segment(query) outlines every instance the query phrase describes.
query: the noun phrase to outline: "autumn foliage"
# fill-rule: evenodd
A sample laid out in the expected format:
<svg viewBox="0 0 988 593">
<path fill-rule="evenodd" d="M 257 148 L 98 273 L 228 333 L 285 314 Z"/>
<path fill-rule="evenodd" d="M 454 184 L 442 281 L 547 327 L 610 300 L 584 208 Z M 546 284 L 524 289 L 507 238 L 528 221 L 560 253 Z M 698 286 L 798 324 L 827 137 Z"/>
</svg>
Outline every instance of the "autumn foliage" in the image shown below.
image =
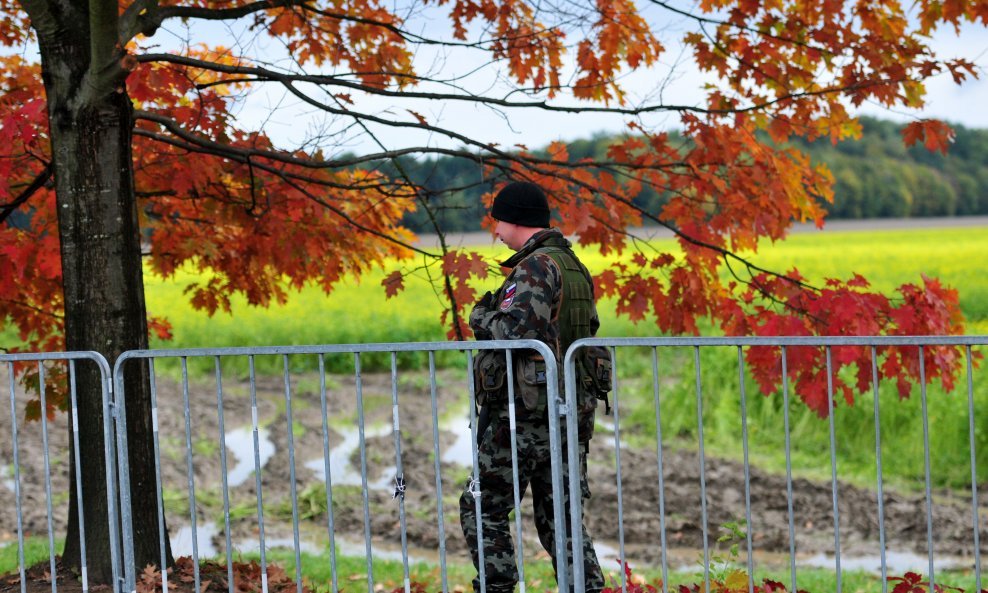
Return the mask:
<svg viewBox="0 0 988 593">
<path fill-rule="evenodd" d="M 381 290 L 399 299 L 406 275 L 429 268 L 447 307 L 442 320 L 453 339 L 470 337 L 464 320 L 476 295 L 473 283 L 493 267 L 476 253 L 450 248 L 424 249 L 400 223 L 405 212 L 432 207 L 423 190 L 404 177 L 380 173 L 379 163 L 402 156 L 444 154 L 475 161 L 487 180 L 527 179 L 543 185 L 551 197 L 558 226 L 585 248 L 614 256 L 611 267 L 595 271 L 599 295 L 615 297 L 619 313 L 655 324 L 657 333 L 695 334 L 707 318 L 728 335 L 868 335 L 961 334 L 957 292 L 926 276 L 883 296 L 859 276 L 811 284 L 796 270 L 764 270 L 756 264 L 758 242 L 783 240 L 795 220 L 822 224 L 833 195 L 831 173 L 785 143 L 794 137 L 837 142 L 861 133 L 846 105 L 923 106 L 926 79 L 944 72 L 960 83 L 977 72 L 969 61 L 936 57 L 927 41 L 936 27 L 988 22 L 985 2 L 921 0 L 908 9 L 896 0 L 807 1 L 705 0 L 692 10 L 652 0 L 650 16 L 629 0 L 598 0 L 568 15 L 520 0 L 414 0 L 394 6 L 374 0 L 164 3 L 120 0 L 118 64 L 135 112 L 133 168 L 148 270 L 168 278 L 185 265 L 203 273 L 186 291 L 193 306 L 211 313 L 229 310 L 231 295 L 242 294 L 257 307 L 286 302 L 292 289 L 314 283 L 330 293 L 339 281 L 402 261 L 385 279 Z M 29 350 L 60 350 L 63 300 L 47 109 L 39 65 L 19 57 L 19 49 L 0 59 L 0 325 L 11 323 Z M 626 116 L 627 136 L 612 146 L 606 161 L 573 161 L 559 142 L 543 153 L 498 147 L 491 138 L 472 138 L 425 116 L 411 99 L 476 104 L 509 113 L 522 108 L 564 113 L 597 110 Z M 360 156 L 344 153 L 331 133 L 293 147 L 280 146 L 237 111 L 242 100 L 266 85 L 278 87 L 298 102 L 372 136 L 381 152 Z M 712 80 L 704 101 L 689 105 L 631 101 L 621 83 L 622 73 L 654 65 L 680 42 Z M 469 92 L 415 62 L 417 50 L 439 44 L 451 55 L 480 51 L 517 90 L 506 98 Z M 827 409 L 826 368 L 819 348 L 791 351 L 788 370 L 806 404 L 822 414 Z M 849 348 L 834 352 L 835 389 L 849 402 L 872 383 L 869 349 Z M 241 35 L 238 39 L 192 38 L 173 47 L 161 42 L 168 25 L 196 21 L 229 21 Z M 31 42 L 32 31 L 21 3 L 2 1 L 0 42 L 14 49 Z M 885 349 L 878 375 L 896 380 L 903 396 L 920 373 L 917 354 Z M 904 142 L 946 152 L 953 133 L 944 122 L 920 120 L 905 127 Z M 628 239 L 626 228 L 657 224 L 675 231 L 680 251 L 661 254 Z M 925 376 L 950 388 L 961 361 L 953 348 L 926 349 Z M 424 131 L 459 145 L 387 146 L 371 126 Z M 778 351 L 753 349 L 748 360 L 764 392 L 775 390 L 781 377 Z M 659 15 L 674 16 L 693 27 L 679 39 L 663 39 Z M 673 113 L 683 134 L 674 137 L 646 122 L 648 113 Z M 646 187 L 669 197 L 661 211 L 644 211 L 633 200 Z M 429 36 L 415 20 L 442 15 L 454 39 Z M 272 61 L 244 37 L 278 42 L 289 60 Z M 387 98 L 395 107 L 381 114 L 363 108 L 366 97 Z M 167 321 L 151 311 L 150 329 L 164 338 L 171 332 Z M 850 385 L 835 374 L 846 365 L 858 369 Z"/>
</svg>

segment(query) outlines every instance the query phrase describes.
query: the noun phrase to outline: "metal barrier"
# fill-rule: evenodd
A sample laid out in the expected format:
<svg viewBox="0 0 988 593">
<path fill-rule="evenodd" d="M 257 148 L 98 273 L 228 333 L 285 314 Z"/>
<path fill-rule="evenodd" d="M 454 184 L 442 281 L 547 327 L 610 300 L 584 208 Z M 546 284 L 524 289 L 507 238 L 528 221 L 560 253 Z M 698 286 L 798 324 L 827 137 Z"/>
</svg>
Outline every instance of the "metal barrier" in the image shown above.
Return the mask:
<svg viewBox="0 0 988 593">
<path fill-rule="evenodd" d="M 934 499 L 931 478 L 931 442 L 923 348 L 947 346 L 961 347 L 965 355 L 970 463 L 970 500 L 968 530 L 974 564 L 975 590 L 981 590 L 981 544 L 975 439 L 977 431 L 974 401 L 972 347 L 988 345 L 988 336 L 946 337 L 668 338 L 584 339 L 573 344 L 564 357 L 565 401 L 564 413 L 576 409 L 577 399 L 575 366 L 579 350 L 593 345 L 609 349 L 615 366 L 612 378 L 613 442 L 614 471 L 619 559 L 622 564 L 627 560 L 625 541 L 626 524 L 623 492 L 621 423 L 624 392 L 618 380 L 630 379 L 619 372 L 622 352 L 632 348 L 648 349 L 651 356 L 651 381 L 637 386 L 640 405 L 644 391 L 650 391 L 656 430 L 654 465 L 650 471 L 656 471 L 657 506 L 642 509 L 642 505 L 655 503 L 651 498 L 643 502 L 640 490 L 635 500 L 639 517 L 658 514 L 663 593 L 667 591 L 669 580 L 670 548 L 667 538 L 667 513 L 668 489 L 664 481 L 663 457 L 671 453 L 662 431 L 662 378 L 658 353 L 678 348 L 691 350 L 695 382 L 694 392 L 697 440 L 689 445 L 696 448 L 698 464 L 700 537 L 702 542 L 703 590 L 711 591 L 711 540 L 717 537 L 711 528 L 704 434 L 704 402 L 710 405 L 712 398 L 737 398 L 742 443 L 744 534 L 748 593 L 755 592 L 755 559 L 758 552 L 753 543 L 753 533 L 771 526 L 752 524 L 752 467 L 749 461 L 749 425 L 744 352 L 747 347 L 774 347 L 780 349 L 783 425 L 769 428 L 784 432 L 786 510 L 790 591 L 797 591 L 797 534 L 800 526 L 794 520 L 794 487 L 790 415 L 790 390 L 786 351 L 807 346 L 824 349 L 826 358 L 830 471 L 833 526 L 833 565 L 838 593 L 842 590 L 841 516 L 838 483 L 832 350 L 849 346 L 870 348 L 874 404 L 874 439 L 877 495 L 875 512 L 883 592 L 888 590 L 887 536 L 885 499 L 888 495 L 883 484 L 881 414 L 879 403 L 878 349 L 885 347 L 916 348 L 919 359 L 923 454 L 923 508 L 926 536 L 928 580 L 922 587 L 935 591 Z M 713 395 L 704 392 L 701 352 L 720 347 L 737 349 L 737 382 Z M 570 465 L 578 461 L 577 419 L 574 413 L 566 415 L 567 453 Z M 582 548 L 574 545 L 574 591 L 584 592 Z M 574 523 L 582 514 L 583 500 L 573 496 L 570 511 Z M 674 370 L 689 364 L 689 354 L 680 352 Z M 597 452 L 606 448 L 596 436 L 590 447 Z M 626 592 L 628 584 L 621 570 L 621 590 Z M 579 488 L 575 478 L 571 475 L 571 488 Z M 690 383 L 680 375 L 679 385 Z"/>
<path fill-rule="evenodd" d="M 287 347 L 133 351 L 124 353 L 116 362 L 113 373 L 120 408 L 126 404 L 122 372 L 127 365 L 147 364 L 150 378 L 159 523 L 163 528 L 167 510 L 173 531 L 180 514 L 187 514 L 189 527 L 178 530 L 190 536 L 196 590 L 200 590 L 199 559 L 214 554 L 210 536 L 217 531 L 202 512 L 211 512 L 216 521 L 221 516 L 230 593 L 234 593 L 233 551 L 258 550 L 263 591 L 267 591 L 268 547 L 280 536 L 272 531 L 290 528 L 297 589 L 302 592 L 302 570 L 305 504 L 317 508 L 311 515 L 321 515 L 324 503 L 333 593 L 339 590 L 337 556 L 342 546 L 334 521 L 358 521 L 347 505 L 357 504 L 350 484 L 360 487 L 368 593 L 375 590 L 372 558 L 385 556 L 384 544 L 372 535 L 372 524 L 380 529 L 380 517 L 394 523 L 393 510 L 385 509 L 382 501 L 388 497 L 397 502 L 399 533 L 389 532 L 394 539 L 399 539 L 406 593 L 410 590 L 408 533 L 410 516 L 421 529 L 421 517 L 436 517 L 425 524 L 438 532 L 438 551 L 443 593 L 447 592 L 445 511 L 439 410 L 446 405 L 438 396 L 436 353 L 464 352 L 470 414 L 470 458 L 464 465 L 473 465 L 473 487 L 482 488 L 477 470 L 476 413 L 472 362 L 474 350 L 537 351 L 546 361 L 553 500 L 561 501 L 563 448 L 558 419 L 559 381 L 553 353 L 544 343 L 531 340 L 371 344 Z M 390 397 L 368 393 L 361 370 L 363 358 L 377 353 L 390 354 Z M 406 497 L 417 488 L 431 488 L 404 466 L 413 461 L 422 470 L 421 455 L 433 455 L 435 498 L 425 497 L 431 508 L 406 509 Z M 366 443 L 391 433 L 395 458 L 387 485 L 370 482 L 374 455 Z M 402 386 L 397 358 L 412 353 L 428 355 L 428 405 L 425 400 L 425 386 Z M 120 485 L 123 533 L 132 533 L 130 512 L 131 499 L 126 442 L 120 441 Z M 524 583 L 522 528 L 516 444 L 513 429 L 511 437 L 514 480 L 518 570 Z M 432 448 L 427 451 L 418 440 L 423 436 L 401 431 L 402 420 L 425 412 L 431 407 Z M 238 463 L 234 470 L 229 469 L 230 425 L 249 425 L 249 451 L 234 454 Z M 326 366 L 337 363 L 344 355 L 352 355 L 353 401 L 348 401 L 339 377 L 328 375 Z M 257 375 L 256 365 L 274 356 L 281 359 L 280 395 Z M 162 397 L 154 368 L 170 361 L 181 392 Z M 355 485 L 339 472 L 348 459 L 335 466 L 342 448 L 344 458 L 359 449 L 360 475 Z M 124 537 L 125 591 L 135 591 L 133 539 Z M 197 426 L 207 420 L 199 393 L 215 391 L 215 424 L 203 429 Z M 282 439 L 287 456 L 277 468 L 267 461 L 272 455 L 268 433 Z M 204 359 L 211 362 L 213 381 L 190 378 L 189 365 Z M 319 482 L 299 491 L 306 481 L 297 466 L 300 456 L 312 456 L 305 466 Z M 483 584 L 483 534 L 479 494 L 474 490 Z M 202 493 L 202 480 L 220 478 L 222 511 L 215 492 Z M 289 493 L 280 502 L 272 503 L 270 493 L 287 477 Z M 253 473 L 253 501 L 248 503 L 239 481 Z M 174 485 L 182 471 L 165 467 L 168 460 L 184 464 L 184 493 Z M 240 379 L 224 379 L 224 367 L 240 360 Z M 391 417 L 383 432 L 369 425 L 390 408 Z M 555 525 L 564 525 L 565 509 L 557 502 L 554 509 Z M 220 466 L 214 471 L 201 469 L 196 460 L 218 460 Z M 117 416 L 117 434 L 126 434 L 126 415 L 122 409 Z M 509 415 L 514 429 L 514 386 L 509 382 Z M 292 365 L 312 367 L 317 379 L 292 370 Z M 563 528 L 555 533 L 556 550 L 565 550 Z M 161 565 L 165 565 L 165 529 L 160 529 Z M 280 516 L 286 519 L 290 505 L 290 527 L 278 525 Z M 562 591 L 568 588 L 566 571 L 560 571 Z M 162 574 L 162 589 L 168 590 L 168 574 Z M 512 376 L 512 356 L 507 356 L 508 374 Z M 233 540 L 246 533 L 251 535 L 240 543 Z M 398 395 L 418 390 L 418 397 Z M 227 397 L 232 390 L 241 392 L 238 397 Z M 416 453 L 402 452 L 414 444 Z M 375 513 L 371 511 L 371 496 L 375 497 Z M 313 446 L 317 433 L 322 447 Z"/>
<path fill-rule="evenodd" d="M 45 517 L 51 587 L 53 593 L 58 589 L 55 548 L 55 531 L 65 519 L 64 508 L 53 509 L 53 499 L 67 494 L 58 492 L 58 483 L 64 482 L 66 489 L 73 489 L 78 505 L 79 544 L 81 556 L 81 582 L 84 593 L 90 589 L 87 561 L 87 544 L 109 544 L 113 581 L 117 583 L 120 573 L 120 534 L 118 520 L 114 465 L 115 459 L 110 402 L 110 366 L 100 354 L 93 352 L 67 352 L 63 353 L 36 353 L 0 354 L 0 365 L 4 365 L 9 385 L 10 439 L 0 442 L 0 453 L 10 444 L 10 458 L 0 460 L 0 467 L 5 471 L 0 482 L 0 490 L 12 490 L 17 528 L 18 564 L 21 592 L 26 591 L 25 545 L 29 527 L 25 525 L 23 509 L 25 497 L 37 500 L 44 499 Z M 77 392 L 77 363 L 93 363 L 98 371 L 101 394 L 103 457 L 105 467 L 108 514 L 97 519 L 107 521 L 108 542 L 87 542 L 85 524 L 98 518 L 85 517 L 83 506 L 83 466 L 80 456 L 79 400 Z M 61 371 L 65 373 L 70 425 L 68 430 L 51 433 L 47 411 L 49 405 L 48 376 Z M 36 363 L 39 420 L 36 424 L 18 423 L 18 416 L 24 412 L 31 395 L 17 388 L 15 374 L 16 365 Z M 30 444 L 28 427 L 36 428 L 40 435 L 41 458 L 23 454 L 24 446 Z M 23 473 L 43 474 L 43 496 L 24 487 Z M 74 454 L 66 462 L 74 467 L 75 483 L 69 483 L 69 467 L 53 467 L 53 461 L 69 456 L 69 450 Z"/>
<path fill-rule="evenodd" d="M 71 462 L 80 475 L 76 363 L 89 360 L 98 366 L 101 379 L 109 542 L 114 580 L 125 593 L 137 590 L 123 375 L 126 368 L 146 365 L 150 382 L 154 439 L 154 487 L 160 527 L 170 522 L 174 543 L 187 537 L 196 590 L 200 590 L 199 559 L 219 556 L 212 539 L 221 537 L 230 591 L 236 590 L 232 564 L 237 553 L 258 553 L 262 591 L 266 592 L 270 549 L 286 545 L 299 592 L 307 535 L 316 531 L 314 517 L 324 518 L 319 537 L 327 536 L 332 592 L 340 591 L 338 556 L 365 557 L 368 593 L 375 592 L 374 559 L 391 555 L 401 561 L 405 592 L 411 590 L 410 566 L 415 560 L 409 534 L 434 534 L 443 592 L 448 593 L 447 557 L 464 551 L 447 549 L 445 490 L 461 488 L 472 466 L 482 589 L 485 585 L 474 384 L 472 357 L 480 350 L 535 350 L 546 360 L 553 501 L 581 490 L 578 472 L 564 472 L 580 464 L 574 364 L 580 347 L 609 347 L 615 366 L 612 381 L 612 447 L 602 431 L 607 421 L 598 414 L 598 436 L 589 444 L 596 473 L 590 505 L 610 504 L 598 540 L 616 540 L 616 559 L 623 564 L 642 552 L 661 564 L 663 593 L 669 589 L 671 556 L 683 540 L 702 555 L 703 590 L 711 591 L 717 523 L 733 510 L 741 517 L 748 592 L 755 593 L 759 547 L 768 537 L 782 553 L 793 592 L 806 558 L 797 549 L 809 530 L 814 538 L 827 531 L 838 593 L 842 591 L 843 568 L 853 558 L 846 525 L 848 485 L 838 480 L 840 413 L 835 413 L 832 356 L 843 347 L 870 347 L 872 380 L 875 481 L 869 487 L 878 553 L 884 592 L 898 532 L 887 524 L 891 506 L 913 506 L 924 521 L 909 528 L 925 532 L 927 587 L 934 592 L 942 557 L 935 550 L 948 539 L 970 553 L 977 590 L 981 590 L 981 532 L 976 445 L 980 433 L 975 406 L 975 347 L 988 346 L 988 337 L 953 337 L 588 339 L 576 342 L 564 357 L 565 400 L 557 390 L 558 372 L 548 347 L 537 341 L 449 342 L 139 351 L 123 353 L 113 369 L 96 353 L 0 355 L 8 376 L 11 439 L 0 439 L 0 457 L 10 441 L 10 475 L 0 474 L 0 491 L 9 484 L 15 499 L 21 582 L 24 590 L 26 528 L 22 525 L 23 471 L 31 465 L 22 452 L 26 431 L 16 418 L 28 395 L 14 386 L 14 364 L 37 363 L 42 411 L 46 405 L 45 376 L 54 364 L 65 364 L 73 430 L 60 433 L 75 440 Z M 939 467 L 927 395 L 923 348 L 959 346 L 966 366 L 967 432 L 971 495 L 963 518 L 954 507 L 946 508 L 932 478 Z M 920 375 L 917 442 L 921 441 L 920 495 L 902 497 L 887 488 L 883 471 L 883 426 L 878 384 L 878 350 L 887 347 L 917 349 Z M 826 514 L 803 522 L 802 483 L 794 469 L 788 362 L 799 347 L 825 351 L 828 400 L 821 457 L 829 454 Z M 775 427 L 756 423 L 756 431 L 777 431 L 786 474 L 773 483 L 781 525 L 758 524 L 753 510 L 763 503 L 752 491 L 765 487 L 766 476 L 750 462 L 750 412 L 763 404 L 748 400 L 745 351 L 763 346 L 779 349 L 781 420 Z M 695 427 L 683 450 L 694 456 L 698 489 L 687 515 L 669 514 L 670 486 L 666 481 L 676 435 L 663 435 L 663 414 L 695 414 Z M 708 454 L 710 442 L 724 426 L 711 427 L 704 407 L 726 402 L 737 408 L 741 448 L 736 492 L 718 498 L 722 460 Z M 554 503 L 555 550 L 566 550 L 571 537 L 572 563 L 558 573 L 560 591 L 585 591 L 583 548 L 578 532 L 567 535 L 564 525 L 580 526 L 584 501 L 572 495 L 569 509 Z M 49 448 L 64 446 L 49 439 L 49 421 L 43 413 L 38 424 L 41 441 L 50 571 L 55 574 L 56 489 Z M 525 590 L 524 524 L 515 433 L 514 384 L 509 380 L 516 551 L 521 590 Z M 622 424 L 632 422 L 630 410 L 655 416 L 654 458 L 642 449 L 623 447 Z M 736 350 L 735 383 L 712 385 L 701 356 L 714 349 Z M 443 396 L 446 389 L 468 394 L 469 426 L 465 443 L 450 443 L 450 422 L 463 422 L 463 397 Z M 626 497 L 625 484 L 647 472 L 654 482 Z M 463 358 L 464 366 L 437 372 L 437 356 Z M 954 512 L 951 532 L 937 535 L 935 517 Z M 428 381 L 399 369 L 411 355 L 410 369 L 429 368 Z M 372 363 L 391 370 L 387 378 L 361 370 Z M 668 392 L 677 389 L 684 394 L 677 409 L 670 409 Z M 82 558 L 86 559 L 85 522 L 94 518 L 80 516 Z M 159 528 L 162 566 L 166 563 L 166 531 Z M 363 542 L 349 542 L 341 535 L 363 529 Z M 459 446 L 465 452 L 460 462 L 446 457 Z M 350 457 L 359 455 L 359 469 L 348 474 Z M 617 573 L 622 591 L 629 589 L 623 569 Z M 83 480 L 75 480 L 75 496 L 82 500 Z M 631 349 L 643 349 L 648 356 L 628 356 Z M 506 356 L 509 376 L 513 376 L 513 356 Z M 84 560 L 83 590 L 90 588 Z M 162 588 L 167 592 L 169 575 L 163 573 Z M 449 541 L 462 541 L 457 529 Z"/>
</svg>

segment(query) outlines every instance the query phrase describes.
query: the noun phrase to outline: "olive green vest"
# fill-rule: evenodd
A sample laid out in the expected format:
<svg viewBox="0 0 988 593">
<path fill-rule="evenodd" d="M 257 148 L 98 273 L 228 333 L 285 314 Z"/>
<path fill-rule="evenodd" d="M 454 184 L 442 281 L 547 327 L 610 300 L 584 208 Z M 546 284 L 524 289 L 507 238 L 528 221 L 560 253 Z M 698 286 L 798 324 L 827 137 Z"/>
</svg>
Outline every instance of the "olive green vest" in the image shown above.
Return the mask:
<svg viewBox="0 0 988 593">
<path fill-rule="evenodd" d="M 535 251 L 549 256 L 556 264 L 562 273 L 562 286 L 560 307 L 557 318 L 560 340 L 558 357 L 562 358 L 571 344 L 577 340 L 592 336 L 590 321 L 595 307 L 592 281 L 589 273 L 568 247 L 547 243 Z"/>
</svg>

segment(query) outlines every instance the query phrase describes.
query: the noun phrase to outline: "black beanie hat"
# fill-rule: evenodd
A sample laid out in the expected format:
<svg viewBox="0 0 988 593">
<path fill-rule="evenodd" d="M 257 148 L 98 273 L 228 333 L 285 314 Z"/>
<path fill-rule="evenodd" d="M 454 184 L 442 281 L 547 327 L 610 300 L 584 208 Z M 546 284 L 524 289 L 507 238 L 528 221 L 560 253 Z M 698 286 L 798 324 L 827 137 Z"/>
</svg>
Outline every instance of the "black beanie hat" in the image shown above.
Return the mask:
<svg viewBox="0 0 988 593">
<path fill-rule="evenodd" d="M 528 227 L 549 228 L 550 212 L 547 199 L 543 191 L 536 184 L 528 182 L 511 182 L 503 188 L 494 198 L 491 210 L 491 216 L 496 220 Z"/>
</svg>

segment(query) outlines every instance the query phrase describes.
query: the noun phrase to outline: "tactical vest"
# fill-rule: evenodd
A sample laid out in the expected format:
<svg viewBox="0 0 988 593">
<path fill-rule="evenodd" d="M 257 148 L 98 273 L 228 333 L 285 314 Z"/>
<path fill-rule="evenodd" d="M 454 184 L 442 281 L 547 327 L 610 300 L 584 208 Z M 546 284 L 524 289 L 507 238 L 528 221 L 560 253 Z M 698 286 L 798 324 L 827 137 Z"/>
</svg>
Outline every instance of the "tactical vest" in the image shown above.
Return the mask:
<svg viewBox="0 0 988 593">
<path fill-rule="evenodd" d="M 577 340 L 592 335 L 590 323 L 594 307 L 594 297 L 590 274 L 577 259 L 571 250 L 565 247 L 550 244 L 539 248 L 535 253 L 542 253 L 550 257 L 562 273 L 562 293 L 560 305 L 556 320 L 559 331 L 559 350 L 558 354 L 561 360 L 570 345 Z"/>
<path fill-rule="evenodd" d="M 561 361 L 572 342 L 592 336 L 591 317 L 594 310 L 594 299 L 592 279 L 589 273 L 568 248 L 550 244 L 535 251 L 548 255 L 562 272 L 562 295 L 556 321 L 559 329 L 559 357 Z M 600 347 L 582 348 L 575 361 L 576 381 L 576 406 L 579 442 L 584 443 L 585 451 L 594 431 L 597 399 L 605 400 L 605 413 L 610 413 L 608 397 L 610 386 L 611 361 L 608 352 Z"/>
</svg>

